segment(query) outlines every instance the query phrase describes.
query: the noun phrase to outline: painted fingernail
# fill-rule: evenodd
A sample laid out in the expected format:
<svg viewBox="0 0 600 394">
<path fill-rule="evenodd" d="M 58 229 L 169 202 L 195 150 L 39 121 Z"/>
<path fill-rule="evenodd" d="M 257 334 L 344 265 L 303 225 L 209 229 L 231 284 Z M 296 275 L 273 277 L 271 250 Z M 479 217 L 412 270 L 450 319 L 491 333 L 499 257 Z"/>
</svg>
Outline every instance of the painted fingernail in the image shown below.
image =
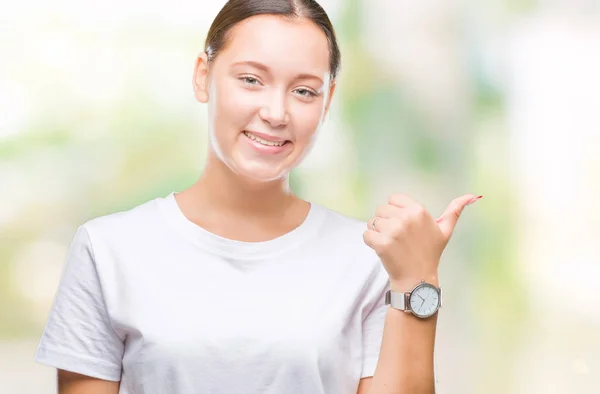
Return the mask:
<svg viewBox="0 0 600 394">
<path fill-rule="evenodd" d="M 473 198 L 465 205 L 469 205 L 475 202 L 484 196 L 480 195 L 478 196 Z"/>
</svg>

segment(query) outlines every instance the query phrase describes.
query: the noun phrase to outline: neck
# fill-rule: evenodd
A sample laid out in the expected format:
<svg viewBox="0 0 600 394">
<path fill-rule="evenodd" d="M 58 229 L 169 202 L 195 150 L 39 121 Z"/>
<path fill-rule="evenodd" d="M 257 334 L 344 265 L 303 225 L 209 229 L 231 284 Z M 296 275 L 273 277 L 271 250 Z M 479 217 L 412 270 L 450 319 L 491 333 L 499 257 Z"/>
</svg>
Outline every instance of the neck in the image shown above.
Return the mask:
<svg viewBox="0 0 600 394">
<path fill-rule="evenodd" d="M 243 217 L 259 215 L 263 216 L 278 216 L 297 200 L 289 188 L 289 178 L 286 174 L 284 178 L 273 181 L 261 183 L 242 178 L 228 167 L 210 150 L 204 171 L 192 188 L 198 201 L 219 211 L 225 211 L 235 213 Z"/>
</svg>

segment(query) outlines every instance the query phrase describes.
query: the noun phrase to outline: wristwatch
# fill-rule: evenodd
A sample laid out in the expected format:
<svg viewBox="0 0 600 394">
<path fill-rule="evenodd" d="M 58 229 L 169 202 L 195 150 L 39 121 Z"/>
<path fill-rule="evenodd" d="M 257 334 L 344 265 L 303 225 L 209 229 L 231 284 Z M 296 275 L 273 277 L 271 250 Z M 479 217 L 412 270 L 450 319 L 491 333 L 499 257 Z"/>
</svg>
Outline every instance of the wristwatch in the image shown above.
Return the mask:
<svg viewBox="0 0 600 394">
<path fill-rule="evenodd" d="M 432 316 L 442 307 L 442 289 L 424 281 L 422 281 L 409 292 L 402 293 L 398 292 L 387 291 L 385 297 L 385 304 L 405 312 L 410 312 L 419 318 L 424 319 Z"/>
</svg>

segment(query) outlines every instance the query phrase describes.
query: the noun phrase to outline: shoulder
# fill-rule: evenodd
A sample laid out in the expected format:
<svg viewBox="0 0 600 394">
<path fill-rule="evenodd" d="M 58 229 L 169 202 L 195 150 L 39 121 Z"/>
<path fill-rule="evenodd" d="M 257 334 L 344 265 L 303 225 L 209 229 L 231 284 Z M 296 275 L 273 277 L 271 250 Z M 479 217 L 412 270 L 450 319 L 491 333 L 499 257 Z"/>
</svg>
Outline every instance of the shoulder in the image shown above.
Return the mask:
<svg viewBox="0 0 600 394">
<path fill-rule="evenodd" d="M 364 243 L 363 235 L 367 228 L 367 221 L 341 213 L 333 209 L 319 205 L 319 209 L 323 210 L 325 218 L 320 229 L 319 239 L 323 242 L 327 242 L 328 247 L 346 256 L 348 261 L 359 261 L 363 264 L 368 264 L 374 269 L 379 268 L 381 265 L 379 258 L 373 249 L 372 249 Z"/>
<path fill-rule="evenodd" d="M 385 291 L 388 287 L 389 277 L 379 257 L 374 250 L 364 243 L 363 235 L 367 228 L 367 221 L 343 214 L 329 208 L 322 207 L 325 211 L 326 219 L 323 224 L 318 239 L 320 245 L 331 253 L 334 260 L 332 263 L 344 270 L 344 277 L 348 280 L 355 278 L 357 283 L 360 283 L 362 296 L 367 300 L 370 305 L 381 300 Z"/>
<path fill-rule="evenodd" d="M 95 217 L 85 222 L 80 226 L 79 230 L 85 230 L 92 244 L 99 242 L 108 241 L 112 240 L 121 242 L 143 237 L 155 229 L 160 225 L 159 204 L 159 198 L 153 198 L 133 206 L 127 209 Z"/>
<path fill-rule="evenodd" d="M 329 229 L 334 229 L 345 232 L 354 233 L 358 233 L 362 234 L 366 229 L 366 221 L 344 214 L 332 208 L 327 207 L 315 203 L 311 203 L 316 205 L 318 209 L 322 210 L 327 218 L 326 220 L 326 224 Z"/>
</svg>

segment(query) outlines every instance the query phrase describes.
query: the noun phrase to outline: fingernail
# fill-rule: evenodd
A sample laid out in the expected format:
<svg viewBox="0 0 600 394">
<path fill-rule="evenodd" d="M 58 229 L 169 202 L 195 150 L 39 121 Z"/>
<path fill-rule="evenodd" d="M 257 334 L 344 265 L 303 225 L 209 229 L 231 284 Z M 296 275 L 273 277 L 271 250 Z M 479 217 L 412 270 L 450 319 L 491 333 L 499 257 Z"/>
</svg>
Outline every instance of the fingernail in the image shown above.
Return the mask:
<svg viewBox="0 0 600 394">
<path fill-rule="evenodd" d="M 465 205 L 469 205 L 475 202 L 484 196 L 480 195 L 478 196 L 473 198 Z"/>
</svg>

